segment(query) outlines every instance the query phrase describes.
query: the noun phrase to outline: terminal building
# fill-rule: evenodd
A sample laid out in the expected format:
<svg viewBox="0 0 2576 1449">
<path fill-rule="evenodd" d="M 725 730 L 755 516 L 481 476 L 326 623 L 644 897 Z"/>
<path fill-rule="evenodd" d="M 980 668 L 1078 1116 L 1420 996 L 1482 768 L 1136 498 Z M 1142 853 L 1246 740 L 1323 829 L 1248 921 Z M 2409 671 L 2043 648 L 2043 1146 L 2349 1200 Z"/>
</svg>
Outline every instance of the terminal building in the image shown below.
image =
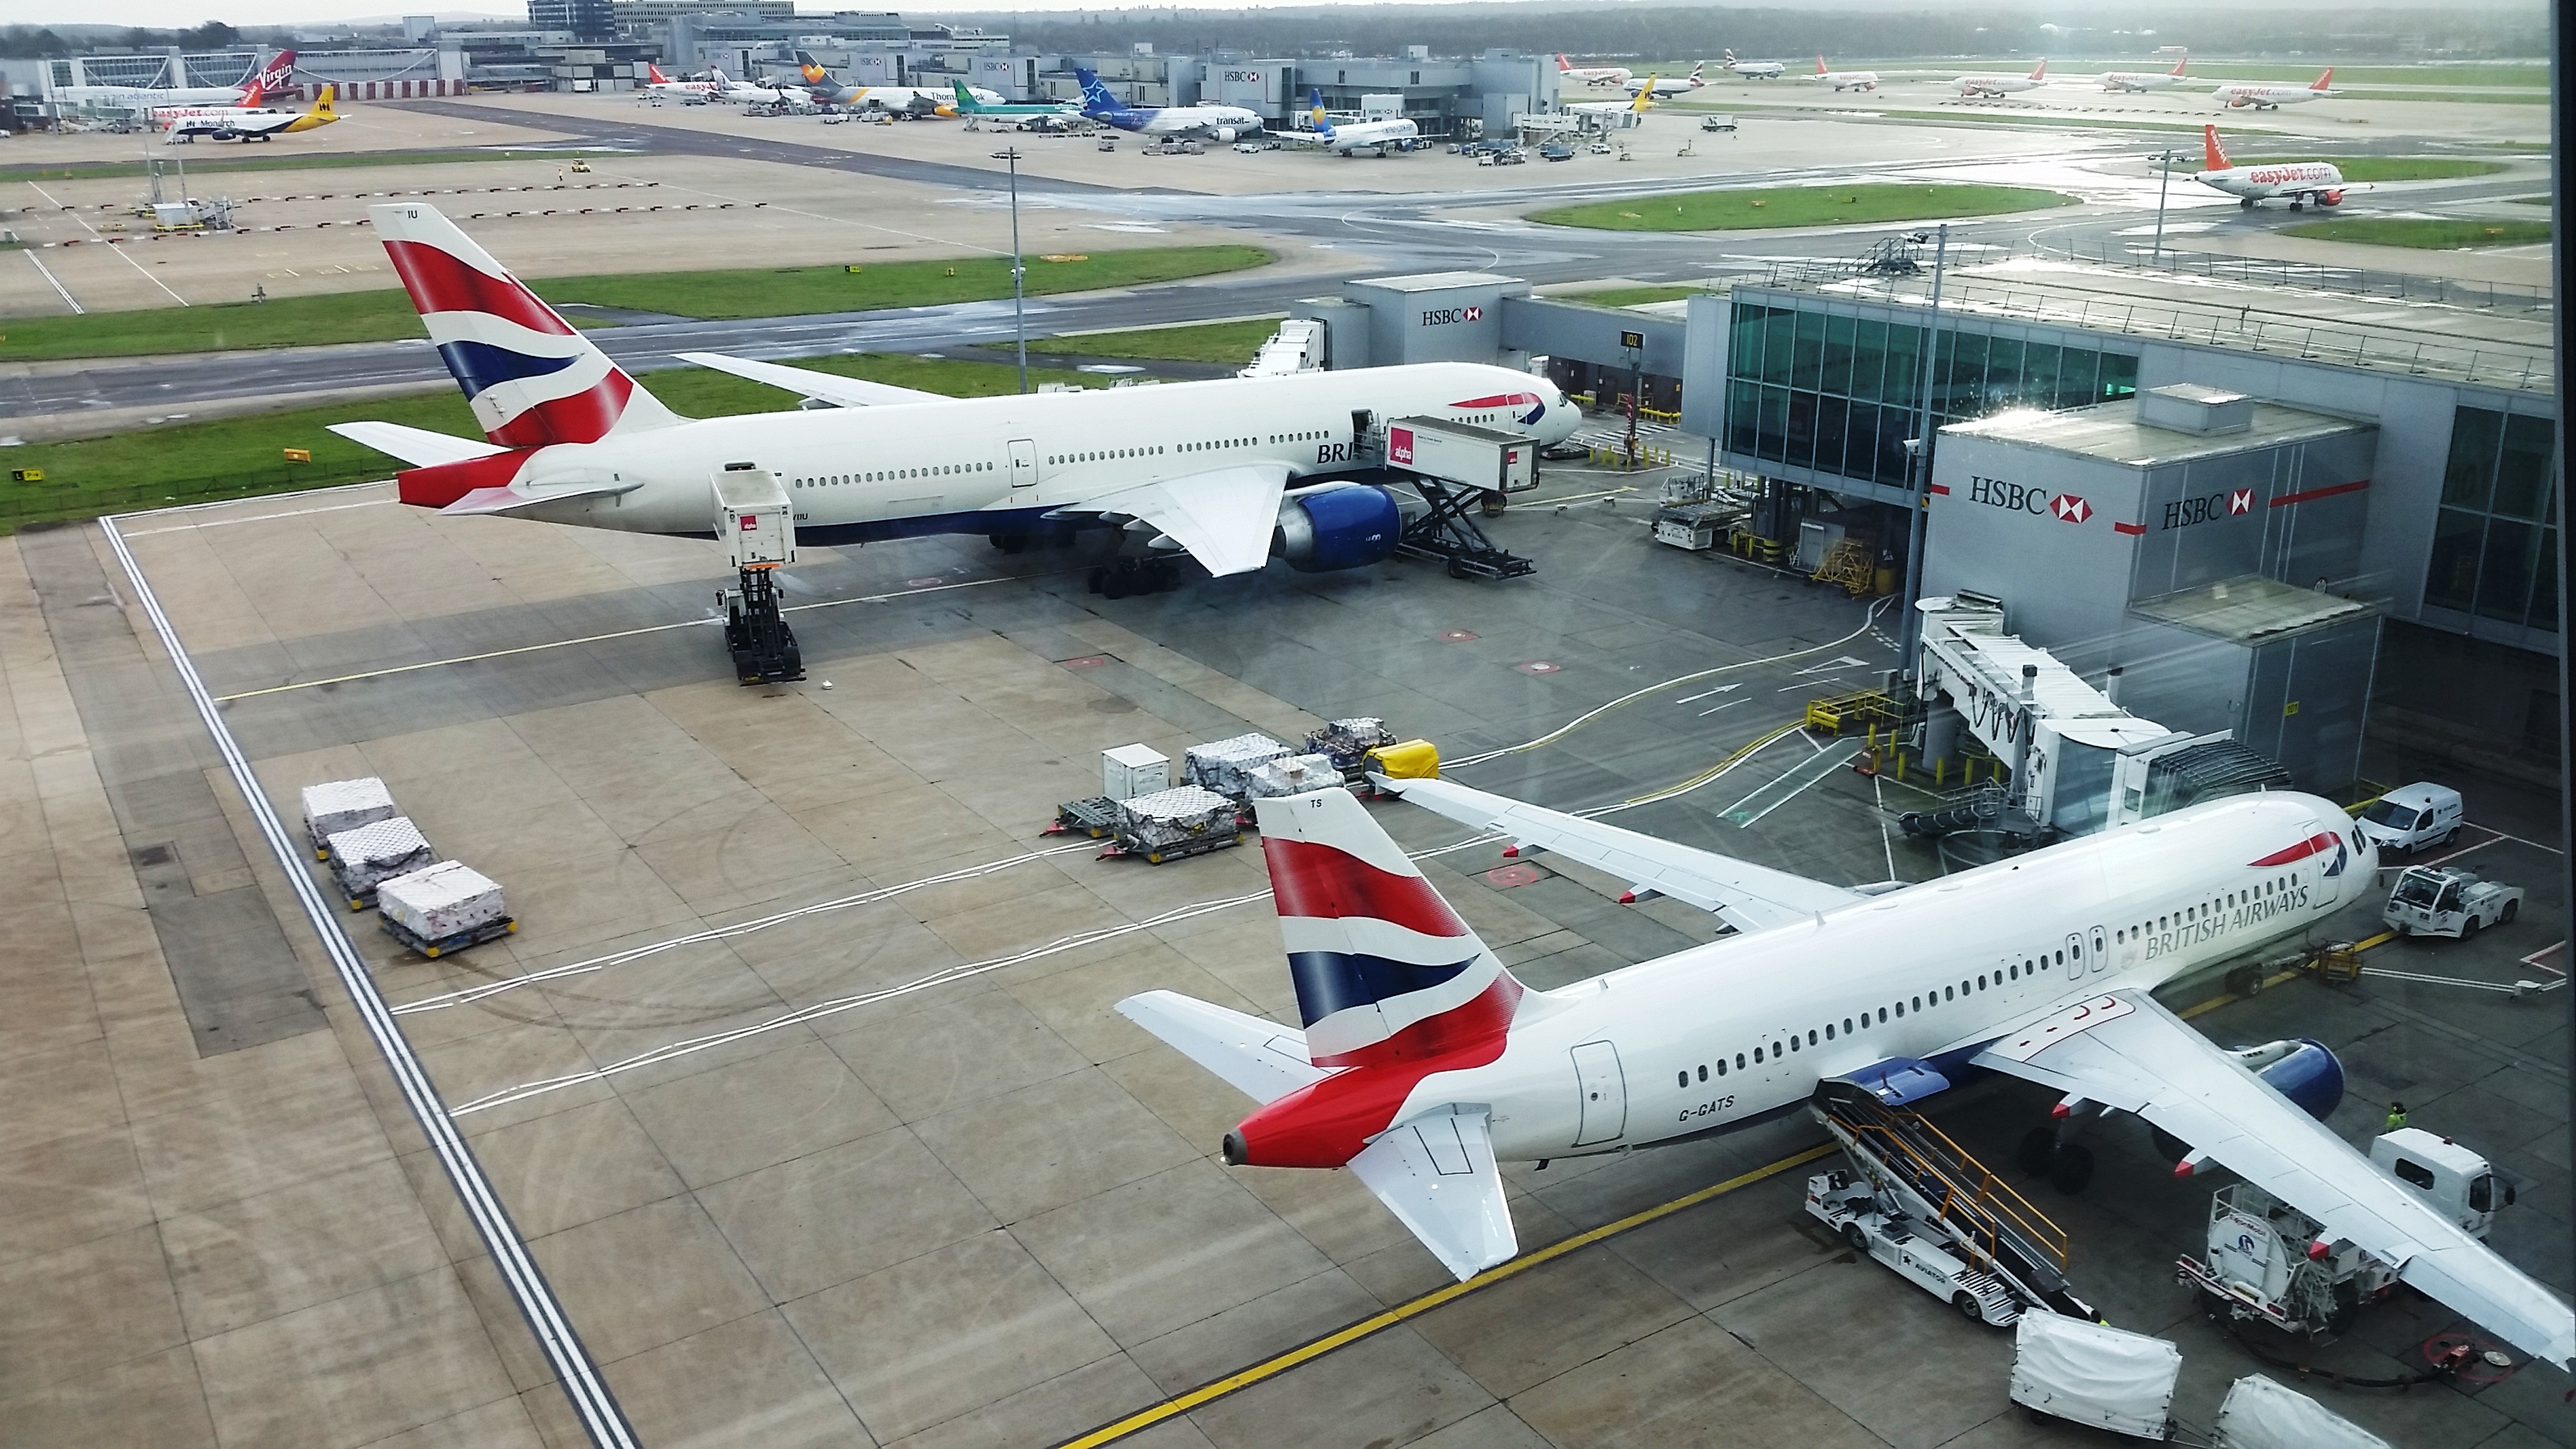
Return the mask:
<svg viewBox="0 0 2576 1449">
<path fill-rule="evenodd" d="M 1902 576 L 1913 450 L 1928 384 L 1932 416 L 1923 593 L 1997 599 L 2013 632 L 2100 684 L 2119 673 L 2126 708 L 2191 734 L 2225 729 L 2314 789 L 2340 789 L 2359 772 L 2361 738 L 2535 778 L 2555 768 L 2559 599 L 2551 566 L 2560 512 L 2548 294 L 2523 289 L 2169 254 L 2169 267 L 1991 255 L 1948 267 L 1935 323 L 1929 267 L 1912 270 L 1876 264 L 1782 266 L 1686 302 L 1632 310 L 1534 296 L 1520 280 L 1475 272 L 1370 280 L 1292 310 L 1324 322 L 1331 367 L 1469 357 L 1535 366 L 1606 411 L 1633 395 L 1704 440 L 1710 467 L 1754 480 L 1756 529 L 1798 556 L 1798 544 L 1858 539 Z"/>
</svg>

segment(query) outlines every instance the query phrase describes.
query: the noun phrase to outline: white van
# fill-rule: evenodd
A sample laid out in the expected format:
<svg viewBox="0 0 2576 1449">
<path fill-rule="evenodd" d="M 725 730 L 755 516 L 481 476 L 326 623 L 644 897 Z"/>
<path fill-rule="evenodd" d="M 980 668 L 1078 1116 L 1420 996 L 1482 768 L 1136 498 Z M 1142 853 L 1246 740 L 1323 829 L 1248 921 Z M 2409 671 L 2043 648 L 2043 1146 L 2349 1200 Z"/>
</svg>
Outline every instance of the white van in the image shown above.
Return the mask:
<svg viewBox="0 0 2576 1449">
<path fill-rule="evenodd" d="M 2375 1137 L 2368 1155 L 2375 1166 L 2399 1180 L 2440 1213 L 2477 1238 L 2487 1238 L 2497 1211 L 2517 1199 L 2515 1187 L 2499 1178 L 2482 1155 L 2423 1129 L 2404 1128 Z"/>
<path fill-rule="evenodd" d="M 2415 850 L 2436 844 L 2446 844 L 2456 837 L 2463 820 L 2462 798 L 2456 790 L 2429 782 L 2420 782 L 2389 791 L 2366 806 L 2358 817 L 2358 829 L 2382 850 Z"/>
</svg>

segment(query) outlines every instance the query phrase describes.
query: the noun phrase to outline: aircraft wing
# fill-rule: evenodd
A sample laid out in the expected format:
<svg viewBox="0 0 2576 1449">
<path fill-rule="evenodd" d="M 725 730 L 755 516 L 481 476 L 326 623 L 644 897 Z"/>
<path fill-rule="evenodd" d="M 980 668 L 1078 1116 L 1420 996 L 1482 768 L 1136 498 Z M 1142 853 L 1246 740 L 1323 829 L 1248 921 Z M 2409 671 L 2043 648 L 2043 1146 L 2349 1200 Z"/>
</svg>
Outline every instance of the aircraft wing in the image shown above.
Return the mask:
<svg viewBox="0 0 2576 1449">
<path fill-rule="evenodd" d="M 1504 1189 L 1491 1146 L 1486 1111 L 1443 1108 L 1390 1128 L 1347 1164 L 1364 1184 L 1461 1282 L 1512 1257 L 1518 1248 Z"/>
<path fill-rule="evenodd" d="M 682 361 L 848 407 L 954 401 L 944 395 L 815 371 L 810 369 L 701 352 L 674 353 Z"/>
<path fill-rule="evenodd" d="M 1378 779 L 1380 787 L 1472 828 L 1504 831 L 1523 844 L 1549 850 L 1632 882 L 1640 892 L 1651 889 L 1710 912 L 1742 932 L 1807 920 L 1820 911 L 1847 905 L 1864 897 L 1840 887 L 1435 779 Z"/>
<path fill-rule="evenodd" d="M 507 451 L 504 447 L 485 442 L 382 421 L 360 421 L 325 425 L 328 430 L 374 450 L 389 455 L 415 467 L 433 466 L 480 458 Z"/>
<path fill-rule="evenodd" d="M 1198 474 L 1122 487 L 1056 506 L 1054 513 L 1112 513 L 1141 519 L 1184 548 L 1216 577 L 1257 570 L 1266 563 L 1286 484 L 1288 468 L 1280 463 L 1250 463 L 1222 467 Z"/>
<path fill-rule="evenodd" d="M 2342 1139 L 2140 989 L 2122 987 L 2055 1013 L 1991 1044 L 1973 1062 L 2136 1114 L 2325 1225 L 2329 1238 L 2348 1241 L 2397 1269 L 2402 1280 L 2528 1353 L 2564 1367 L 2576 1358 L 2576 1315 L 2566 1303 L 2371 1165 Z"/>
<path fill-rule="evenodd" d="M 439 514 L 461 516 L 505 513 L 518 509 L 583 497 L 628 492 L 641 484 L 601 483 L 592 485 L 551 487 L 539 493 L 523 493 L 511 485 L 473 489 L 438 510 Z"/>
</svg>

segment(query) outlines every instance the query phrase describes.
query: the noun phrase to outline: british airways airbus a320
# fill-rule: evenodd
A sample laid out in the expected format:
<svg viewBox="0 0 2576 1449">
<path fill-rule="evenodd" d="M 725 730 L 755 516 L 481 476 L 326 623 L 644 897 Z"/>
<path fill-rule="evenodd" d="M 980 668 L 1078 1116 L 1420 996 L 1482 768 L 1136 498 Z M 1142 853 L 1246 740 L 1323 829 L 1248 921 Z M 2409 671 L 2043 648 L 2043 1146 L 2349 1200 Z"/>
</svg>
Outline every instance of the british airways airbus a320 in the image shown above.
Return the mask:
<svg viewBox="0 0 2576 1449">
<path fill-rule="evenodd" d="M 1006 546 L 1047 528 L 1119 523 L 1148 561 L 1184 550 L 1217 576 L 1259 569 L 1274 554 L 1309 572 L 1364 566 L 1391 554 L 1402 524 L 1390 492 L 1343 476 L 1375 466 L 1365 437 L 1387 419 L 1414 416 L 1511 426 L 1552 443 L 1572 433 L 1581 415 L 1548 380 L 1494 366 L 1448 363 L 967 400 L 718 354 L 686 353 L 681 358 L 838 406 L 691 421 L 672 413 L 432 206 L 372 205 L 369 215 L 429 333 L 485 430 L 484 442 L 379 421 L 335 425 L 333 431 L 413 465 L 398 474 L 401 501 L 453 514 L 506 514 L 572 525 L 688 536 L 710 536 L 714 477 L 729 466 L 765 469 L 789 491 L 801 539 L 825 545 L 939 533 L 987 535 Z"/>
<path fill-rule="evenodd" d="M 1301 1024 L 1288 1027 L 1162 990 L 1127 998 L 1118 1010 L 1260 1104 L 1222 1139 L 1229 1164 L 1351 1170 L 1460 1280 L 1513 1257 L 1518 1246 L 1497 1163 L 1613 1153 L 1727 1132 L 1802 1109 L 1826 1082 L 1850 1083 L 1894 1105 L 1922 1100 L 1968 1072 L 1999 1071 L 2061 1090 L 2060 1121 L 2110 1110 L 2133 1113 L 2180 1144 L 2179 1176 L 2215 1163 L 2294 1205 L 2428 1295 L 2526 1352 L 2565 1367 L 2576 1354 L 2576 1319 L 2565 1302 L 2367 1161 L 2321 1120 L 2342 1096 L 2340 1063 L 2313 1041 L 2223 1050 L 2154 1000 L 2155 985 L 2301 932 L 2374 891 L 2375 849 L 2331 800 L 2289 792 L 2228 798 L 1918 884 L 1874 893 L 1847 889 L 1440 781 L 1381 781 L 1447 818 L 1581 861 L 1720 916 L 1737 934 L 1548 992 L 1522 986 L 1352 796 L 1340 788 L 1255 803 Z"/>
</svg>

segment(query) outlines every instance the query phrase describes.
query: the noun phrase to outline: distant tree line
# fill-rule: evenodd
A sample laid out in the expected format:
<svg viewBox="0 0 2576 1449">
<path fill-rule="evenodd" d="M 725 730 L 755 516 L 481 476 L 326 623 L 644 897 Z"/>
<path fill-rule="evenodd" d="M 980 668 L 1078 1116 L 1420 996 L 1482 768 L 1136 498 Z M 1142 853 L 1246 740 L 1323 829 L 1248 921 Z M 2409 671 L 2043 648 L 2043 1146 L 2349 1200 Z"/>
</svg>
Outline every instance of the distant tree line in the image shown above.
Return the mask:
<svg viewBox="0 0 2576 1449">
<path fill-rule="evenodd" d="M 1223 49 L 1252 54 L 1397 54 L 1408 44 L 1428 45 L 1434 54 L 1461 55 L 1498 47 L 1533 53 L 1646 58 L 1715 57 L 1728 47 L 1747 58 L 1800 59 L 1821 52 L 1863 59 L 2050 53 L 2107 57 L 2179 44 L 2205 54 L 2413 58 L 2437 52 L 2454 58 L 2546 56 L 2547 10 L 2481 6 L 2311 10 L 2267 7 L 2149 12 L 2124 21 L 2124 29 L 2043 27 L 2044 14 L 2009 9 L 1929 8 L 1913 12 L 1590 5 L 1565 9 L 1535 3 L 1467 6 L 1345 5 L 1310 9 L 1204 10 L 1171 9 L 960 16 L 956 20 L 1006 30 L 1018 44 L 1041 51 L 1119 51 L 1141 41 L 1173 54 Z"/>
<path fill-rule="evenodd" d="M 0 27 L 0 58 L 63 58 L 77 52 L 156 49 L 174 46 L 191 53 L 227 50 L 257 43 L 280 44 L 284 37 L 280 32 L 245 31 L 220 21 L 209 21 L 191 28 L 168 30 L 133 28 L 117 30 L 93 26 L 64 27 L 75 32 L 68 38 L 53 28 L 18 25 Z"/>
</svg>

